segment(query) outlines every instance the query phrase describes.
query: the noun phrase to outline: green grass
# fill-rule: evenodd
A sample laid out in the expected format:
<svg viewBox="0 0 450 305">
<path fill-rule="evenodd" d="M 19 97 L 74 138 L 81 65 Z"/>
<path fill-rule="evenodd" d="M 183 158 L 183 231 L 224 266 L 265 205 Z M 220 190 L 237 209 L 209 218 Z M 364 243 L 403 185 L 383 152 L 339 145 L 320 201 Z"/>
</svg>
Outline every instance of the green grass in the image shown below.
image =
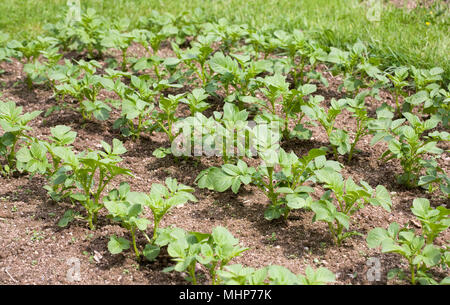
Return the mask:
<svg viewBox="0 0 450 305">
<path fill-rule="evenodd" d="M 215 19 L 225 17 L 235 22 L 245 22 L 252 26 L 259 27 L 265 24 L 273 24 L 277 27 L 287 29 L 297 28 L 315 31 L 324 43 L 340 47 L 359 39 L 371 45 L 374 51 L 389 64 L 412 64 L 418 67 L 428 68 L 439 66 L 445 68 L 447 79 L 450 75 L 450 63 L 449 56 L 450 44 L 449 25 L 450 15 L 448 7 L 442 14 L 435 8 L 428 9 L 422 8 L 408 12 L 406 9 L 385 5 L 382 11 L 380 23 L 367 21 L 366 15 L 368 8 L 367 1 L 347 0 L 218 0 L 108 0 L 81 0 L 82 8 L 93 7 L 104 16 L 128 17 L 135 23 L 140 16 L 148 15 L 152 9 L 177 14 L 184 10 L 191 11 L 198 7 L 205 9 L 209 17 Z M 15 37 L 25 37 L 41 33 L 44 25 L 50 22 L 55 22 L 66 6 L 66 0 L 1 0 L 0 5 L 0 30 L 11 33 Z"/>
</svg>

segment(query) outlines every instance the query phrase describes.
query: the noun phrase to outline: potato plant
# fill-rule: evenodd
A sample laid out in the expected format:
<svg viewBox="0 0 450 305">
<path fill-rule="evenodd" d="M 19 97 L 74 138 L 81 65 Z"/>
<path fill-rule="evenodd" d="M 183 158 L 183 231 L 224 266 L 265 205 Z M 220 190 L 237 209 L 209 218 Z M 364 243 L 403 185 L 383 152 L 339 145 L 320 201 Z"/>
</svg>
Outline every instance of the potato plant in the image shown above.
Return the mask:
<svg viewBox="0 0 450 305">
<path fill-rule="evenodd" d="M 386 160 L 399 159 L 401 165 L 403 169 L 403 173 L 398 176 L 398 182 L 409 187 L 414 187 L 418 185 L 421 172 L 426 163 L 425 154 L 431 154 L 440 155 L 444 151 L 436 145 L 441 141 L 450 141 L 449 133 L 445 131 L 435 131 L 424 135 L 425 132 L 436 127 L 440 122 L 435 116 L 425 121 L 421 121 L 416 115 L 406 112 L 402 113 L 405 119 L 400 119 L 392 120 L 394 114 L 386 109 L 382 109 L 376 113 L 378 118 L 370 124 L 369 128 L 377 133 L 372 139 L 371 144 L 373 145 L 382 140 L 388 142 L 388 148 L 381 157 Z M 405 120 L 409 123 L 404 126 Z"/>
<path fill-rule="evenodd" d="M 423 226 L 422 234 L 417 233 L 396 223 L 392 223 L 387 230 L 382 228 L 375 228 L 368 233 L 367 240 L 368 246 L 371 248 L 381 247 L 383 253 L 397 253 L 407 260 L 409 267 L 411 284 L 415 284 L 418 282 L 422 284 L 438 284 L 429 273 L 430 269 L 438 266 L 442 264 L 449 267 L 449 256 L 448 249 L 443 249 L 432 243 L 439 234 L 450 226 L 449 210 L 443 207 L 439 207 L 436 209 L 431 208 L 428 200 L 424 198 L 416 198 L 413 203 L 412 212 L 419 220 Z M 448 283 L 449 278 L 447 277 L 441 281 L 441 284 Z"/>
<path fill-rule="evenodd" d="M 29 142 L 33 139 L 28 134 L 31 129 L 31 127 L 27 124 L 42 113 L 41 111 L 35 111 L 23 114 L 23 107 L 17 105 L 13 101 L 5 102 L 0 101 L 0 125 L 3 131 L 3 133 L 0 138 L 0 155 L 4 156 L 7 162 L 2 168 L 2 172 L 9 173 L 15 172 L 16 164 L 16 154 L 21 141 Z"/>
</svg>

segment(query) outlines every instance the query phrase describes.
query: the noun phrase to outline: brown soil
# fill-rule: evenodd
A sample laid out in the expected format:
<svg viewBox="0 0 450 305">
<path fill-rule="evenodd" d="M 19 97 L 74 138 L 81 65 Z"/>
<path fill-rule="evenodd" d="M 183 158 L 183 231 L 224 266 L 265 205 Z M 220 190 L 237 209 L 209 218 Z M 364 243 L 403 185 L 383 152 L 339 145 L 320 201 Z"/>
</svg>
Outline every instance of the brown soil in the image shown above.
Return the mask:
<svg viewBox="0 0 450 305">
<path fill-rule="evenodd" d="M 351 164 L 346 164 L 342 172 L 345 177 L 352 176 L 355 181 L 365 180 L 373 187 L 381 183 L 393 193 L 393 211 L 389 213 L 380 208 L 369 206 L 354 214 L 351 228 L 365 235 L 349 238 L 339 247 L 334 245 L 325 223 L 312 223 L 312 212 L 294 211 L 286 222 L 280 221 L 269 222 L 262 217 L 269 200 L 255 187 L 245 185 L 237 195 L 231 192 L 219 193 L 196 188 L 195 196 L 200 200 L 172 210 L 162 221 L 161 227 L 173 225 L 192 231 L 210 232 L 214 226 L 226 226 L 249 250 L 232 262 L 257 267 L 273 264 L 285 266 L 295 273 L 303 273 L 307 265 L 315 267 L 324 266 L 338 275 L 336 284 L 407 284 L 406 281 L 387 281 L 387 271 L 394 268 L 407 269 L 406 262 L 395 254 L 381 254 L 379 249 L 368 249 L 365 239 L 366 233 L 377 226 L 385 228 L 393 221 L 416 228 L 416 223 L 410 209 L 413 199 L 419 197 L 428 197 L 434 206 L 450 204 L 440 199 L 439 194 L 428 195 L 422 188 L 408 190 L 396 184 L 395 177 L 401 170 L 400 165 L 394 161 L 385 163 L 378 160 L 383 150 L 383 144 L 369 146 L 371 137 L 367 136 L 357 145 L 361 152 L 356 154 Z M 164 268 L 172 264 L 167 254 L 162 253 L 155 262 L 137 264 L 132 250 L 113 256 L 108 252 L 107 243 L 111 234 L 129 238 L 127 232 L 118 225 L 107 220 L 104 213 L 100 215 L 97 229 L 92 232 L 84 221 L 74 221 L 66 228 L 57 227 L 58 221 L 71 204 L 51 202 L 43 188 L 45 181 L 40 176 L 31 177 L 23 175 L 16 178 L 0 178 L 0 284 L 69 284 L 67 276 L 73 266 L 68 259 L 77 258 L 80 264 L 81 284 L 188 284 L 181 274 L 161 272 Z M 70 126 L 79 133 L 73 147 L 79 151 L 89 148 L 98 148 L 101 140 L 111 143 L 113 138 L 122 139 L 128 151 L 124 157 L 123 166 L 130 169 L 137 178 L 128 180 L 133 190 L 149 192 L 152 183 L 163 182 L 166 177 L 175 177 L 179 182 L 196 187 L 194 181 L 201 170 L 220 164 L 219 159 L 203 157 L 176 162 L 171 156 L 161 159 L 154 158 L 151 153 L 157 148 L 170 146 L 164 134 L 145 135 L 135 142 L 128 138 L 123 138 L 118 131 L 112 128 L 112 124 L 119 115 L 118 111 L 113 112 L 110 119 L 104 122 L 94 121 L 82 126 L 80 115 L 73 111 L 65 110 L 45 118 L 41 116 L 31 122 L 33 136 L 47 138 L 51 127 L 62 124 Z M 31 92 L 26 88 L 20 62 L 0 63 L 6 73 L 0 75 L 1 100 L 11 100 L 24 107 L 24 111 L 45 110 L 56 104 L 50 89 L 37 85 Z M 307 141 L 293 140 L 283 143 L 284 148 L 303 156 L 310 149 L 327 145 L 327 136 L 321 127 L 313 127 L 313 138 Z M 320 94 L 325 96 L 324 107 L 328 105 L 331 98 L 338 98 L 342 94 L 336 90 L 341 80 L 325 72 L 330 84 L 328 88 L 318 85 Z M 366 275 L 370 267 L 367 263 L 369 257 L 379 258 L 381 262 L 381 282 L 368 282 Z M 338 117 L 336 125 L 354 131 L 355 121 L 347 111 Z M 450 232 L 446 231 L 436 242 L 441 246 L 450 240 Z M 372 114 L 382 102 L 371 99 L 368 104 Z M 450 156 L 444 153 L 439 163 L 448 169 Z M 383 100 L 392 104 L 390 93 L 382 92 Z M 135 46 L 132 50 L 134 54 L 143 55 L 143 50 Z M 111 189 L 127 179 L 123 178 L 113 182 Z M 145 244 L 145 239 L 139 236 L 138 243 L 142 248 Z M 160 55 L 167 56 L 172 50 L 164 49 Z M 437 272 L 436 277 L 443 278 L 445 274 Z M 102 93 L 101 99 L 112 94 Z M 183 107 L 179 113 L 188 113 Z M 321 66 L 322 71 L 327 71 L 327 67 Z"/>
</svg>

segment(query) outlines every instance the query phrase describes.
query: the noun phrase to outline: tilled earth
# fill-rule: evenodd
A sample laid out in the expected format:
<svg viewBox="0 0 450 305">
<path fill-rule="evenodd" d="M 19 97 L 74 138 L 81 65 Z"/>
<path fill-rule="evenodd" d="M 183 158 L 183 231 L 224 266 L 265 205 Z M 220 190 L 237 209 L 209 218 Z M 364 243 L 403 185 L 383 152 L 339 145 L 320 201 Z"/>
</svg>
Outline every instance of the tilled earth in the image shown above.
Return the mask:
<svg viewBox="0 0 450 305">
<path fill-rule="evenodd" d="M 175 208 L 162 220 L 161 227 L 174 225 L 190 231 L 210 232 L 214 226 L 225 226 L 242 244 L 251 249 L 231 262 L 254 267 L 276 264 L 284 266 L 296 273 L 303 273 L 307 265 L 327 268 L 337 274 L 337 284 L 407 284 L 407 280 L 387 280 L 387 272 L 395 267 L 407 270 L 406 261 L 396 254 L 381 254 L 379 249 L 368 249 L 365 239 L 367 232 L 376 227 L 387 228 L 393 221 L 420 231 L 420 225 L 409 210 L 415 197 L 429 198 L 433 206 L 450 206 L 438 193 L 430 195 L 420 188 L 409 190 L 397 184 L 394 176 L 402 171 L 398 161 L 383 162 L 379 160 L 386 144 L 369 145 L 372 136 L 364 137 L 356 147 L 360 150 L 349 165 L 342 156 L 340 160 L 345 166 L 342 172 L 345 178 L 352 176 L 355 181 L 364 180 L 374 187 L 382 183 L 392 194 L 393 206 L 391 214 L 379 207 L 368 206 L 355 214 L 350 228 L 364 235 L 350 237 L 339 247 L 334 245 L 326 224 L 320 222 L 312 223 L 312 212 L 294 210 L 287 221 L 266 221 L 263 216 L 268 200 L 260 190 L 252 186 L 244 186 L 236 196 L 230 191 L 222 193 L 197 188 L 194 182 L 201 170 L 222 164 L 218 158 L 197 157 L 178 161 L 170 156 L 159 160 L 151 154 L 157 147 L 170 147 L 166 134 L 145 135 L 133 142 L 130 138 L 124 138 L 111 125 L 120 114 L 118 110 L 113 111 L 109 120 L 83 123 L 79 113 L 66 109 L 44 118 L 43 114 L 31 122 L 33 136 L 44 139 L 50 134 L 50 128 L 60 124 L 68 125 L 79 134 L 73 147 L 80 152 L 88 148 L 99 149 L 101 140 L 111 143 L 113 137 L 122 140 L 128 151 L 123 158 L 122 166 L 130 169 L 135 175 L 134 179 L 119 178 L 109 188 L 117 187 L 121 181 L 128 181 L 134 191 L 149 191 L 152 183 L 163 183 L 166 177 L 176 178 L 180 182 L 196 188 L 195 195 L 200 201 Z M 164 249 L 156 261 L 138 263 L 131 250 L 118 255 L 111 255 L 106 247 L 111 234 L 129 238 L 125 229 L 107 219 L 103 210 L 96 230 L 90 231 L 86 222 L 76 220 L 64 229 L 56 225 L 68 207 L 83 212 L 79 207 L 72 207 L 69 202 L 54 203 L 43 188 L 47 181 L 38 176 L 19 175 L 11 178 L 0 177 L 0 284 L 188 284 L 180 273 L 163 273 L 163 269 L 172 264 Z M 32 91 L 27 89 L 21 63 L 15 60 L 10 63 L 0 63 L 0 69 L 7 71 L 0 75 L 0 101 L 13 100 L 27 112 L 37 110 L 45 111 L 56 103 L 49 88 L 37 84 Z M 321 127 L 311 127 L 314 136 L 309 140 L 292 140 L 282 143 L 283 148 L 300 156 L 312 149 L 328 145 L 326 133 Z M 342 80 L 331 75 L 325 66 L 319 66 L 329 80 L 329 88 L 319 85 L 317 93 L 325 96 L 324 107 L 328 107 L 331 99 L 343 96 L 337 89 Z M 392 96 L 386 92 L 381 92 L 382 100 L 366 99 L 370 112 L 373 117 L 376 109 L 384 102 L 392 104 Z M 355 121 L 347 111 L 337 118 L 336 126 L 355 131 Z M 367 276 L 375 265 L 370 257 L 380 259 L 381 277 L 378 281 L 369 281 Z M 437 240 L 438 245 L 448 244 L 450 233 L 448 229 Z M 444 153 L 438 163 L 448 171 L 450 156 Z M 224 102 L 210 98 L 213 110 L 220 110 Z M 131 52 L 141 57 L 143 51 L 134 45 Z M 435 277 L 440 278 L 447 276 L 443 270 L 436 270 Z M 180 106 L 180 116 L 188 115 L 188 108 Z M 100 98 L 114 97 L 111 93 L 102 92 Z M 146 239 L 138 237 L 138 244 L 143 248 Z M 166 57 L 172 50 L 164 49 L 160 52 Z M 201 279 L 206 283 L 208 279 L 205 272 Z M 255 165 L 259 162 L 255 159 L 247 161 Z M 314 198 L 321 197 L 319 188 Z M 151 219 L 151 213 L 147 210 L 147 217 Z M 79 267 L 79 279 L 75 276 Z"/>
</svg>

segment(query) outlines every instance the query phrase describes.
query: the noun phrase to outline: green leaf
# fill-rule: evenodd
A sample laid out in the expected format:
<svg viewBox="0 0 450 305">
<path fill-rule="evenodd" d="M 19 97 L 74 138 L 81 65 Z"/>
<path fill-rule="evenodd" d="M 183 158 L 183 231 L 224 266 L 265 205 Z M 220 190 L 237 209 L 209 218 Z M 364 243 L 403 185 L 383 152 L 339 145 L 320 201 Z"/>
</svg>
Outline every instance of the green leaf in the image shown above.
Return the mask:
<svg viewBox="0 0 450 305">
<path fill-rule="evenodd" d="M 381 245 L 382 242 L 387 239 L 391 239 L 388 233 L 385 229 L 381 228 L 375 228 L 368 233 L 366 241 L 367 241 L 369 248 L 375 248 Z"/>
<path fill-rule="evenodd" d="M 264 217 L 265 219 L 270 220 L 277 219 L 281 217 L 281 213 L 282 213 L 279 207 L 277 206 L 269 206 L 264 212 Z"/>
<path fill-rule="evenodd" d="M 219 226 L 214 228 L 211 235 L 213 238 L 215 243 L 219 245 L 234 245 L 238 243 L 238 241 L 226 228 Z"/>
<path fill-rule="evenodd" d="M 67 210 L 59 221 L 58 224 L 59 227 L 66 227 L 74 218 L 75 214 L 73 210 Z"/>
<path fill-rule="evenodd" d="M 393 139 L 389 142 L 388 146 L 389 150 L 393 153 L 399 155 L 401 154 L 401 144 L 398 140 L 394 139 Z"/>
<path fill-rule="evenodd" d="M 294 196 L 288 195 L 286 198 L 287 202 L 287 206 L 291 209 L 298 209 L 303 208 L 307 206 L 307 204 L 306 200 L 300 197 L 293 195 Z"/>
<path fill-rule="evenodd" d="M 402 255 L 406 253 L 404 248 L 398 245 L 391 239 L 385 239 L 381 242 L 382 248 L 382 252 L 385 253 L 394 252 L 402 254 Z"/>
<path fill-rule="evenodd" d="M 349 229 L 350 219 L 350 217 L 343 213 L 339 212 L 335 214 L 335 217 L 339 223 L 343 225 L 347 230 Z"/>
<path fill-rule="evenodd" d="M 295 285 L 300 284 L 300 281 L 297 276 L 290 271 L 290 270 L 284 267 L 276 265 L 272 265 L 268 267 L 268 273 L 270 280 L 270 284 L 273 285 Z"/>
<path fill-rule="evenodd" d="M 277 189 L 276 192 L 276 193 L 285 194 L 293 194 L 294 192 L 291 188 L 287 187 L 281 187 Z"/>
<path fill-rule="evenodd" d="M 140 218 L 136 220 L 135 219 L 135 223 L 139 230 L 144 231 L 146 230 L 149 225 L 150 225 L 151 221 L 145 218 Z"/>
<path fill-rule="evenodd" d="M 186 256 L 185 250 L 189 247 L 189 246 L 186 240 L 184 239 L 179 239 L 169 244 L 167 250 L 170 256 L 178 258 L 185 258 Z"/>
<path fill-rule="evenodd" d="M 335 282 L 336 278 L 335 274 L 326 268 L 322 267 L 319 267 L 319 268 L 315 270 L 313 269 L 309 266 L 308 265 L 305 271 L 305 279 L 304 277 L 302 281 L 301 279 L 302 284 L 313 285 L 326 285 L 324 284 Z M 302 276 L 298 278 L 302 279 Z"/>
<path fill-rule="evenodd" d="M 74 200 L 82 202 L 87 200 L 87 198 L 84 194 L 80 193 L 74 193 L 70 195 L 70 198 L 74 199 Z"/>
<path fill-rule="evenodd" d="M 241 185 L 241 181 L 239 177 L 235 177 L 234 179 L 233 177 L 233 181 L 232 184 L 231 189 L 233 192 L 233 193 L 237 194 Z"/>
<path fill-rule="evenodd" d="M 148 259 L 146 260 L 152 261 L 159 255 L 160 251 L 160 247 L 159 247 L 155 245 L 147 244 L 144 249 L 143 251 L 143 255 Z"/>
<path fill-rule="evenodd" d="M 450 285 L 450 276 L 448 276 L 442 280 L 439 284 L 442 285 Z"/>
<path fill-rule="evenodd" d="M 222 192 L 223 192 L 229 188 L 232 184 L 232 177 L 229 177 L 231 176 L 225 174 L 222 170 L 217 168 L 213 168 L 208 174 L 208 178 L 211 182 L 215 191 Z"/>
<path fill-rule="evenodd" d="M 26 163 L 32 160 L 32 156 L 29 149 L 27 147 L 23 147 L 18 151 L 17 151 L 16 155 L 16 159 L 20 162 Z"/>
<path fill-rule="evenodd" d="M 112 153 L 115 155 L 119 155 L 123 154 L 127 152 L 127 150 L 123 145 L 123 144 L 120 140 L 116 139 L 113 139 L 113 148 Z"/>
<path fill-rule="evenodd" d="M 373 205 L 377 206 L 379 205 L 385 209 L 386 210 L 390 212 L 391 210 L 392 203 L 389 191 L 383 186 L 379 184 L 376 188 L 376 193 L 375 198 L 371 198 L 369 202 Z"/>
<path fill-rule="evenodd" d="M 122 252 L 124 250 L 126 250 L 130 248 L 130 242 L 127 240 L 123 238 L 118 238 L 114 235 L 113 234 L 110 238 L 110 240 L 108 243 L 108 249 L 112 255 L 117 254 L 118 254 Z"/>
<path fill-rule="evenodd" d="M 428 199 L 424 198 L 415 198 L 413 202 L 413 206 L 411 209 L 414 215 L 424 218 L 428 218 L 428 214 L 430 210 L 430 204 Z"/>
<path fill-rule="evenodd" d="M 344 189 L 344 182 L 342 176 L 338 173 L 328 168 L 324 168 L 326 169 L 316 170 L 315 174 L 319 181 L 325 183 L 325 187 L 332 189 L 334 192 L 338 193 L 342 193 Z"/>
<path fill-rule="evenodd" d="M 437 142 L 430 142 L 421 147 L 417 150 L 417 154 L 425 153 L 440 154 L 444 151 L 443 150 L 437 147 Z"/>
<path fill-rule="evenodd" d="M 171 149 L 169 148 L 158 148 L 154 151 L 153 151 L 152 155 L 156 157 L 157 158 L 163 158 L 167 156 L 169 154 L 171 154 Z"/>
<path fill-rule="evenodd" d="M 301 140 L 308 140 L 310 139 L 312 135 L 312 131 L 309 129 L 305 128 L 302 124 L 297 124 L 291 132 L 290 135 L 292 137 L 296 137 Z"/>
</svg>

